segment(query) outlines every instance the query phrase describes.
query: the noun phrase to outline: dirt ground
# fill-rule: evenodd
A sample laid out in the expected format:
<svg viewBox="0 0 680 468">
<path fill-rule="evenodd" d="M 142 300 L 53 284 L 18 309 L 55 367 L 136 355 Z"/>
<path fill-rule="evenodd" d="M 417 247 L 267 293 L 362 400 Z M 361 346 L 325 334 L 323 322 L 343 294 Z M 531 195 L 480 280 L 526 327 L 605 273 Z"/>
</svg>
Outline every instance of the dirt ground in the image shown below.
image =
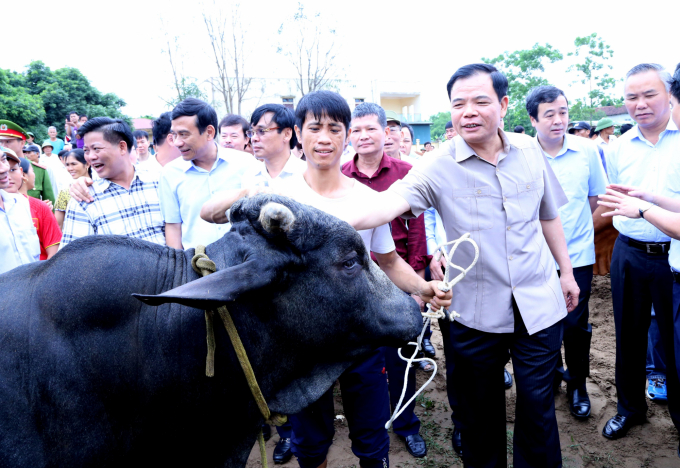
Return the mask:
<svg viewBox="0 0 680 468">
<path fill-rule="evenodd" d="M 590 308 L 593 335 L 591 349 L 591 378 L 586 382 L 592 405 L 592 416 L 586 421 L 579 421 L 570 416 L 564 383 L 556 397 L 556 411 L 560 435 L 564 467 L 628 467 L 680 467 L 680 460 L 677 456 L 678 436 L 665 405 L 649 402 L 646 424 L 634 427 L 623 440 L 609 441 L 601 435 L 602 428 L 608 419 L 616 414 L 616 394 L 614 372 L 615 340 L 609 276 L 594 279 Z M 438 467 L 462 466 L 462 462 L 453 451 L 450 444 L 451 428 L 450 413 L 446 396 L 443 348 L 438 327 L 434 324 L 433 342 L 437 349 L 438 375 L 418 400 L 416 412 L 421 420 L 421 433 L 428 445 L 428 456 L 424 459 L 415 459 L 408 454 L 403 443 L 391 432 L 390 463 L 392 467 Z M 360 467 L 358 460 L 351 451 L 346 421 L 338 420 L 336 424 L 336 435 L 328 456 L 328 466 L 332 468 Z M 515 406 L 515 386 L 505 392 L 508 435 L 508 466 L 512 466 L 512 435 Z M 273 429 L 272 438 L 267 442 L 268 462 L 270 467 L 274 466 L 271 454 L 279 437 Z M 258 448 L 256 444 L 247 464 L 248 468 L 261 467 Z M 343 414 L 340 397 L 336 397 L 336 414 Z M 294 456 L 284 467 L 298 467 Z M 422 384 L 428 377 L 419 372 L 418 385 Z"/>
</svg>

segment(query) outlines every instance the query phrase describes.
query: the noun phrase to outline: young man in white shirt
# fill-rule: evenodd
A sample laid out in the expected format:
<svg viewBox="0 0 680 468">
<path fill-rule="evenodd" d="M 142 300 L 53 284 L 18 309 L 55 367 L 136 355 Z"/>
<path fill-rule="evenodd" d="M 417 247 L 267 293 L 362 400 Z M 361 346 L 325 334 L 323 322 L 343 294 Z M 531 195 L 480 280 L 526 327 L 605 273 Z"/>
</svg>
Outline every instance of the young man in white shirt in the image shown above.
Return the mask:
<svg viewBox="0 0 680 468">
<path fill-rule="evenodd" d="M 298 104 L 295 129 L 307 159 L 306 172 L 287 178 L 278 189 L 282 194 L 325 211 L 342 219 L 348 219 L 358 204 L 375 195 L 374 191 L 341 173 L 341 157 L 348 140 L 351 112 L 344 98 L 330 91 L 318 91 L 306 95 Z M 389 418 L 389 401 L 386 377 L 383 373 L 384 357 L 382 350 L 376 350 L 373 354 L 349 368 L 340 379 L 344 405 L 353 443 L 352 450 L 360 458 L 362 467 L 388 466 L 389 437 L 384 425 Z M 326 455 L 334 437 L 334 418 L 332 389 L 311 406 L 290 418 L 293 428 L 293 452 L 302 468 L 327 467 Z M 424 302 L 431 302 L 435 308 L 450 304 L 450 292 L 445 295 L 437 289 L 436 282 L 427 282 L 416 274 L 410 266 L 397 255 L 387 223 L 376 228 L 359 231 L 368 249 L 375 253 L 381 268 L 400 289 L 419 295 Z M 247 194 L 248 189 L 222 194 L 222 208 L 227 208 L 237 199 Z"/>
</svg>

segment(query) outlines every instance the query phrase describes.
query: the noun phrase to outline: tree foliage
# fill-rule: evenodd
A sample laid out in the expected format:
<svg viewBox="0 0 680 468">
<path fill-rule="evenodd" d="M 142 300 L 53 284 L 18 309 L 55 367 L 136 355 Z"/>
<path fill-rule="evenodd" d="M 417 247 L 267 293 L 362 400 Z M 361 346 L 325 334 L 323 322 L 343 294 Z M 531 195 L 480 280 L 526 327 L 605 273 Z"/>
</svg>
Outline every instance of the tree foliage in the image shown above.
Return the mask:
<svg viewBox="0 0 680 468">
<path fill-rule="evenodd" d="M 536 44 L 530 49 L 515 51 L 511 53 L 507 51 L 494 58 L 481 58 L 484 62 L 493 65 L 506 75 L 509 83 L 508 95 L 509 99 L 508 111 L 504 120 L 506 129 L 513 129 L 518 125 L 522 125 L 528 134 L 533 134 L 533 129 L 525 105 L 525 99 L 530 90 L 535 87 L 550 84 L 547 80 L 538 74 L 545 72 L 544 64 L 553 63 L 563 59 L 563 54 L 548 44 L 542 45 Z"/>
<path fill-rule="evenodd" d="M 59 133 L 63 134 L 64 123 L 68 112 L 74 111 L 81 115 L 85 114 L 90 117 L 101 116 L 127 119 L 120 110 L 125 105 L 124 101 L 113 93 L 104 94 L 92 86 L 90 82 L 77 68 L 65 68 L 52 70 L 41 61 L 34 61 L 29 64 L 23 73 L 0 69 L 0 115 L 18 124 L 28 131 L 35 133 L 38 141 L 47 137 L 47 127 L 54 125 Z"/>
<path fill-rule="evenodd" d="M 324 23 L 320 13 L 315 13 L 310 19 L 305 12 L 303 4 L 298 2 L 298 8 L 291 21 L 281 24 L 278 32 L 287 47 L 279 47 L 277 52 L 285 56 L 294 67 L 296 74 L 296 86 L 303 96 L 313 91 L 331 88 L 338 76 L 339 70 L 335 63 L 337 50 L 335 43 L 336 30 Z"/>
<path fill-rule="evenodd" d="M 429 120 L 433 123 L 430 127 L 430 133 L 432 138 L 442 140 L 445 138 L 445 126 L 447 122 L 451 120 L 451 114 L 448 112 L 438 112 L 440 113 L 431 116 Z"/>
<path fill-rule="evenodd" d="M 580 103 L 579 109 L 583 110 L 581 119 L 593 121 L 597 119 L 595 108 L 605 106 L 623 106 L 623 98 L 613 98 L 611 91 L 621 79 L 617 79 L 609 75 L 608 71 L 614 68 L 606 62 L 613 57 L 614 52 L 596 32 L 587 36 L 577 37 L 574 42 L 575 51 L 569 52 L 568 56 L 577 57 L 580 61 L 570 66 L 567 71 L 577 73 L 578 79 L 573 82 L 589 86 L 587 97 L 579 99 Z"/>
</svg>

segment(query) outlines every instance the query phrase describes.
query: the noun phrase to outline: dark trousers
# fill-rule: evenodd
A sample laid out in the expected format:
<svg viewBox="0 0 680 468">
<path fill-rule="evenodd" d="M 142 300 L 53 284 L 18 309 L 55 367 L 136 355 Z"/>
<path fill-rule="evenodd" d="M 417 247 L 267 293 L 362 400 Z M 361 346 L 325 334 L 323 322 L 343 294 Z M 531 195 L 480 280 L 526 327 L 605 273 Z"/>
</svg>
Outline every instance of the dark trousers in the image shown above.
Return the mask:
<svg viewBox="0 0 680 468">
<path fill-rule="evenodd" d="M 507 466 L 505 395 L 503 369 L 508 359 L 508 349 L 512 355 L 517 395 L 514 434 L 514 467 L 561 467 L 560 444 L 554 405 L 553 382 L 558 356 L 563 338 L 561 321 L 543 330 L 529 335 L 513 298 L 515 333 L 496 334 L 479 331 L 454 322 L 449 325 L 449 349 L 453 351 L 455 362 L 452 379 L 457 382 L 455 394 L 456 406 L 454 411 L 462 434 L 463 458 L 466 467 L 496 467 Z"/>
<path fill-rule="evenodd" d="M 673 286 L 673 278 L 668 262 L 668 255 L 653 255 L 629 245 L 627 237 L 619 235 L 613 251 L 611 267 L 611 282 L 616 335 L 616 382 L 618 401 L 618 413 L 627 416 L 645 417 L 647 406 L 644 390 L 646 381 L 646 361 L 648 334 L 651 318 L 651 308 L 653 304 L 658 323 L 661 340 L 666 355 L 668 403 L 668 408 L 676 428 L 680 428 L 680 414 L 678 410 L 678 376 L 676 371 L 674 338 L 678 335 L 675 331 L 677 308 L 673 308 L 674 291 Z"/>
<path fill-rule="evenodd" d="M 646 367 L 646 372 L 647 378 L 662 377 L 666 377 L 665 353 L 661 344 L 660 332 L 654 309 L 652 306 L 651 319 L 648 335 L 648 341 Z"/>
<path fill-rule="evenodd" d="M 390 417 L 389 400 L 383 347 L 361 361 L 352 365 L 339 379 L 345 416 L 349 427 L 349 436 L 352 442 L 352 450 L 363 464 L 370 465 L 377 461 L 388 460 L 389 438 L 385 425 Z M 335 432 L 334 427 L 335 416 L 332 387 L 317 401 L 299 413 L 289 417 L 292 427 L 291 441 L 293 454 L 297 457 L 301 468 L 316 468 L 325 460 Z"/>
<path fill-rule="evenodd" d="M 282 426 L 277 426 L 276 429 L 281 439 L 289 438 L 291 437 L 291 433 L 292 427 L 290 421 L 285 422 Z"/>
<path fill-rule="evenodd" d="M 407 363 L 401 359 L 399 357 L 397 348 L 389 347 L 385 347 L 385 360 L 387 373 L 389 381 L 389 393 L 391 408 L 393 412 L 400 398 L 404 383 L 404 379 Z M 393 431 L 398 435 L 405 437 L 411 435 L 418 434 L 420 429 L 420 422 L 418 418 L 414 413 L 415 403 L 415 399 L 402 413 L 398 418 L 393 421 Z M 416 367 L 411 367 L 409 371 L 406 391 L 403 402 L 407 401 L 414 395 L 416 386 L 415 377 Z M 402 349 L 402 355 L 409 358 L 413 352 L 413 346 L 407 346 Z"/>
<path fill-rule="evenodd" d="M 592 328 L 589 322 L 589 300 L 591 293 L 591 287 L 593 275 L 593 265 L 588 265 L 572 269 L 575 279 L 580 290 L 579 301 L 575 309 L 563 319 L 563 338 L 567 371 L 564 370 L 561 353 L 558 357 L 557 381 L 562 380 L 567 382 L 569 386 L 579 386 L 585 384 L 585 380 L 589 375 L 589 357 L 592 332 Z"/>
</svg>

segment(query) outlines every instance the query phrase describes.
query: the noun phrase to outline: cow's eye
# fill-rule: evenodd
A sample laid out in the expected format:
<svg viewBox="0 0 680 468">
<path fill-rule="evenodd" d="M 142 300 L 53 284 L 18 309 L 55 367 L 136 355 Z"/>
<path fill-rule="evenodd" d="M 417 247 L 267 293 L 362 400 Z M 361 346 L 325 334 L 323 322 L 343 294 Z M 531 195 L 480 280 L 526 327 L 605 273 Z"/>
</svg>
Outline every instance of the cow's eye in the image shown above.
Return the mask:
<svg viewBox="0 0 680 468">
<path fill-rule="evenodd" d="M 343 263 L 343 267 L 346 269 L 351 269 L 356 265 L 358 264 L 358 257 L 353 257 L 353 258 L 346 260 Z"/>
</svg>

